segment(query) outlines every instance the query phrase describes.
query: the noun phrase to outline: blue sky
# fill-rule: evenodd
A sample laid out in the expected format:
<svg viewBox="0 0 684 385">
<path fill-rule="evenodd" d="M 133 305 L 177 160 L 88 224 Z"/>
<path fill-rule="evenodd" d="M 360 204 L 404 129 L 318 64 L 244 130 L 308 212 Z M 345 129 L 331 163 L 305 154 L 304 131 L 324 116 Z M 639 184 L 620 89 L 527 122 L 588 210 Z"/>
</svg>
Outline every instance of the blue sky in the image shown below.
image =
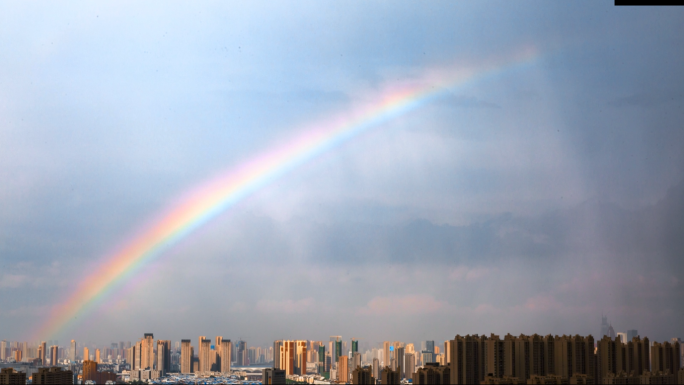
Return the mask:
<svg viewBox="0 0 684 385">
<path fill-rule="evenodd" d="M 146 331 L 173 340 L 199 335 L 222 335 L 265 344 L 277 338 L 325 339 L 330 335 L 355 336 L 369 341 L 443 339 L 466 333 L 598 334 L 602 312 L 619 332 L 634 328 L 658 340 L 680 337 L 684 286 L 681 275 L 684 168 L 683 11 L 671 8 L 615 8 L 611 2 L 471 2 L 320 2 L 78 3 L 4 3 L 0 15 L 0 244 L 0 338 L 16 340 L 28 336 L 54 304 L 64 299 L 100 260 L 179 196 L 221 170 L 228 170 L 300 132 L 305 127 L 368 104 L 385 89 L 441 71 L 475 68 L 531 47 L 542 54 L 533 63 L 471 85 L 376 128 L 292 172 L 200 229 L 134 278 L 132 283 L 55 338 L 100 341 L 134 339 Z"/>
</svg>

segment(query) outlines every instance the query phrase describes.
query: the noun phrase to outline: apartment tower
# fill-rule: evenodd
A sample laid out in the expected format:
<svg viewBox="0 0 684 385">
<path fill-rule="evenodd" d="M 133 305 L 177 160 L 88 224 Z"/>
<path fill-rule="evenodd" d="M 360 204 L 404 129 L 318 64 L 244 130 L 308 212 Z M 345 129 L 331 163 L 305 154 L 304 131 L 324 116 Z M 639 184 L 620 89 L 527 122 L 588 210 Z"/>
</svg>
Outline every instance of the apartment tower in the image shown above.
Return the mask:
<svg viewBox="0 0 684 385">
<path fill-rule="evenodd" d="M 181 350 L 180 369 L 182 374 L 187 374 L 192 373 L 192 365 L 194 352 L 191 343 L 191 339 L 182 339 L 181 342 Z"/>
</svg>

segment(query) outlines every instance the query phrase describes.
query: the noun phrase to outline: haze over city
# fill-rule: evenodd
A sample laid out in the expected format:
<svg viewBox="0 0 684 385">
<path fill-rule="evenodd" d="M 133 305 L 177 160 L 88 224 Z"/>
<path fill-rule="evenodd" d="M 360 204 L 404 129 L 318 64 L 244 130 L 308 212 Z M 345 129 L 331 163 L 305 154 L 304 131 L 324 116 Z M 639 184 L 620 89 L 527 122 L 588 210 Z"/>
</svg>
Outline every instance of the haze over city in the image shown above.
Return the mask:
<svg viewBox="0 0 684 385">
<path fill-rule="evenodd" d="M 0 21 L 0 339 L 12 341 L 77 340 L 104 347 L 115 341 L 136 341 L 148 332 L 171 342 L 208 335 L 248 341 L 250 346 L 271 347 L 276 340 L 328 340 L 331 335 L 357 338 L 368 350 L 386 341 L 443 343 L 458 334 L 577 334 L 600 339 L 602 315 L 618 333 L 634 330 L 656 342 L 684 336 L 684 129 L 684 14 L 680 7 L 614 7 L 612 2 L 302 2 L 90 3 L 3 3 Z"/>
</svg>

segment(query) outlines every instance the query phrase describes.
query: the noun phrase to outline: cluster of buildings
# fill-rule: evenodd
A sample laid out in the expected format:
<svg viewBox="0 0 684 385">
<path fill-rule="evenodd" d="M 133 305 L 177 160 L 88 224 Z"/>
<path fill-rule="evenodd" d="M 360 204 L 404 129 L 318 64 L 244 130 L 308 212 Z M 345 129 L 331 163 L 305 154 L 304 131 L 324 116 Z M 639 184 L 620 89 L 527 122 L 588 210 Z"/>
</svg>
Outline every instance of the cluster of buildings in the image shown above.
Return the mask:
<svg viewBox="0 0 684 385">
<path fill-rule="evenodd" d="M 331 336 L 329 341 L 299 340 L 277 340 L 269 347 L 248 347 L 245 341 L 234 342 L 219 335 L 212 339 L 200 335 L 194 346 L 190 338 L 174 342 L 162 339 L 155 340 L 153 333 L 146 333 L 135 343 L 112 343 L 111 347 L 101 348 L 90 345 L 79 347 L 73 339 L 68 347 L 60 347 L 57 341 L 34 343 L 0 341 L 0 384 L 19 383 L 64 383 L 99 384 L 138 381 L 163 384 L 174 378 L 186 381 L 243 383 L 258 382 L 275 384 L 287 382 L 376 384 L 401 383 L 428 384 L 501 384 L 506 383 L 529 384 L 684 384 L 684 341 L 677 339 L 660 343 L 639 336 L 636 330 L 617 334 L 604 316 L 601 330 L 602 338 L 596 342 L 592 336 L 490 335 L 458 335 L 440 345 L 432 341 L 423 341 L 416 345 L 399 341 L 384 341 L 373 347 L 366 343 L 362 353 L 358 339 L 343 340 L 341 336 Z"/>
<path fill-rule="evenodd" d="M 596 342 L 592 336 L 514 335 L 499 336 L 493 334 L 489 336 L 467 335 L 444 341 L 443 350 L 432 341 L 424 341 L 419 352 L 412 343 L 384 341 L 381 348 L 360 353 L 358 349 L 358 340 L 352 338 L 350 351 L 346 351 L 341 336 L 331 336 L 330 342 L 298 340 L 278 340 L 274 342 L 275 359 L 272 370 L 264 371 L 264 381 L 281 378 L 311 382 L 322 379 L 332 382 L 362 384 L 411 382 L 415 384 L 502 384 L 506 383 L 533 384 L 586 384 L 591 383 L 624 384 L 684 384 L 684 374 L 681 341 L 677 339 L 660 343 L 635 335 L 627 342 L 623 336 L 605 337 Z"/>
</svg>

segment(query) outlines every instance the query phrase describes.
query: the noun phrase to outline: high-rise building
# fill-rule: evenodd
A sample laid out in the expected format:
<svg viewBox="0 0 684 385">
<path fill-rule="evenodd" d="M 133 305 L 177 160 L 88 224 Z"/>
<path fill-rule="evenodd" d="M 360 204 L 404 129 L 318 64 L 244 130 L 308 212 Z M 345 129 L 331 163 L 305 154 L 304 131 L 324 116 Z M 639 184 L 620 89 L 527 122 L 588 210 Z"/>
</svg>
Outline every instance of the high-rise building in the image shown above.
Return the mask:
<svg viewBox="0 0 684 385">
<path fill-rule="evenodd" d="M 40 345 L 40 353 L 39 357 L 41 360 L 41 365 L 46 366 L 47 364 L 47 356 L 48 352 L 47 351 L 47 345 L 45 341 L 42 341 Z"/>
<path fill-rule="evenodd" d="M 385 366 L 381 371 L 380 375 L 381 379 L 381 384 L 399 384 L 400 380 L 398 371 L 393 371 L 387 366 Z"/>
<path fill-rule="evenodd" d="M 88 347 L 84 347 L 83 360 L 83 361 L 90 360 L 89 350 Z"/>
<path fill-rule="evenodd" d="M 318 348 L 318 357 L 319 367 L 320 365 L 324 366 L 325 360 L 326 351 L 325 350 L 325 346 L 321 344 Z"/>
<path fill-rule="evenodd" d="M 645 336 L 642 340 L 639 336 L 633 338 L 632 342 L 633 348 L 633 352 L 632 354 L 634 366 L 633 369 L 637 375 L 641 375 L 646 372 L 651 370 L 650 363 L 650 357 L 649 353 L 650 347 L 650 343 L 649 339 Z"/>
<path fill-rule="evenodd" d="M 450 361 L 450 340 L 446 340 L 444 343 L 444 355 L 445 365 L 448 365 Z"/>
<path fill-rule="evenodd" d="M 211 371 L 213 360 L 211 356 L 212 351 L 211 350 L 211 340 L 201 336 L 199 340 L 199 372 L 205 373 Z"/>
<path fill-rule="evenodd" d="M 154 340 L 153 333 L 144 333 L 144 337 L 141 344 L 140 363 L 139 369 L 145 370 L 154 368 Z"/>
<path fill-rule="evenodd" d="M 84 360 L 82 369 L 83 373 L 83 382 L 89 381 L 93 381 L 97 383 L 98 378 L 97 377 L 97 365 L 96 361 Z"/>
<path fill-rule="evenodd" d="M 372 375 L 372 367 L 358 367 L 352 370 L 352 384 L 361 384 L 366 385 L 375 384 L 374 378 Z"/>
<path fill-rule="evenodd" d="M 230 339 L 222 339 L 219 351 L 220 362 L 219 366 L 222 373 L 229 373 L 231 370 L 231 362 L 232 344 Z"/>
<path fill-rule="evenodd" d="M 396 348 L 395 349 L 395 357 L 396 367 L 399 372 L 400 378 L 401 379 L 406 378 L 405 371 L 405 365 L 404 360 L 405 356 L 404 352 L 405 348 L 403 347 L 398 347 Z"/>
<path fill-rule="evenodd" d="M 680 343 L 671 343 L 667 341 L 663 343 L 655 342 L 651 348 L 651 371 L 656 372 L 658 371 L 663 372 L 667 371 L 671 374 L 676 374 L 680 370 L 681 364 L 681 360 Z"/>
<path fill-rule="evenodd" d="M 307 342 L 303 340 L 296 340 L 295 343 L 296 353 L 294 374 L 305 375 L 307 370 L 306 366 L 307 362 Z"/>
<path fill-rule="evenodd" d="M 606 316 L 602 316 L 601 329 L 601 331 L 599 335 L 599 339 L 603 338 L 603 336 L 608 336 L 609 334 L 609 328 L 610 326 L 607 320 L 607 318 Z"/>
<path fill-rule="evenodd" d="M 680 367 L 684 367 L 684 340 L 674 337 L 676 338 L 672 338 L 671 343 L 674 344 L 679 344 L 680 346 Z"/>
<path fill-rule="evenodd" d="M 638 336 L 638 331 L 635 329 L 630 329 L 632 330 L 627 330 L 627 342 L 624 343 L 626 343 L 630 341 L 632 341 L 633 338 Z"/>
<path fill-rule="evenodd" d="M 483 367 L 481 360 L 481 350 L 480 348 L 481 340 L 478 335 L 466 335 L 465 337 L 458 335 L 451 342 L 451 354 L 450 375 L 452 384 L 465 384 L 480 383 L 481 371 Z"/>
<path fill-rule="evenodd" d="M 283 369 L 283 365 L 281 365 L 281 355 L 280 355 L 282 344 L 283 346 L 283 341 L 281 340 L 276 340 L 275 342 L 274 340 L 273 352 L 274 356 L 273 357 L 273 367 L 276 369 Z"/>
<path fill-rule="evenodd" d="M 181 360 L 180 369 L 182 374 L 187 374 L 192 373 L 192 368 L 193 356 L 194 354 L 190 339 L 182 339 L 181 342 Z"/>
<path fill-rule="evenodd" d="M 504 375 L 504 343 L 498 335 L 491 334 L 491 335 L 485 342 L 485 361 L 484 365 L 485 375 L 497 378 L 502 378 Z"/>
<path fill-rule="evenodd" d="M 157 340 L 157 360 L 156 367 L 162 377 L 171 370 L 171 340 Z"/>
<path fill-rule="evenodd" d="M 380 362 L 378 358 L 373 358 L 372 369 L 372 374 L 373 378 L 377 379 L 380 378 Z"/>
<path fill-rule="evenodd" d="M 295 374 L 295 368 L 296 352 L 295 341 L 285 340 L 281 342 L 279 356 L 280 365 L 280 369 L 285 370 L 286 375 L 291 375 Z"/>
<path fill-rule="evenodd" d="M 338 377 L 337 378 L 338 382 L 344 383 L 348 382 L 349 378 L 349 374 L 348 357 L 344 355 L 341 355 L 338 359 L 338 368 L 337 373 Z"/>
<path fill-rule="evenodd" d="M 352 363 L 350 369 L 352 371 L 358 368 L 362 368 L 362 360 L 361 353 L 357 352 L 353 352 L 355 353 L 352 353 Z"/>
<path fill-rule="evenodd" d="M 570 379 L 574 374 L 579 374 L 594 378 L 596 368 L 594 354 L 594 340 L 592 336 L 583 337 L 578 335 L 572 336 L 564 336 L 554 338 L 554 342 L 555 374 L 567 379 Z"/>
<path fill-rule="evenodd" d="M 247 351 L 246 342 L 241 340 L 237 342 L 237 353 L 236 362 L 237 366 L 245 366 L 249 364 L 247 358 Z"/>
<path fill-rule="evenodd" d="M 390 364 L 390 349 L 391 343 L 388 341 L 384 341 L 383 344 L 383 348 L 382 352 L 383 352 L 382 362 L 382 366 L 389 366 Z"/>
<path fill-rule="evenodd" d="M 7 342 L 6 340 L 2 340 L 0 343 L 0 360 L 5 361 L 7 358 Z"/>
<path fill-rule="evenodd" d="M 133 355 L 135 359 L 133 363 L 131 364 L 133 365 L 133 369 L 138 370 L 144 370 L 146 367 L 143 366 L 143 362 L 144 362 L 142 357 L 143 351 L 143 341 L 141 340 L 136 343 L 133 347 Z"/>
<path fill-rule="evenodd" d="M 100 363 L 101 363 L 101 356 L 100 349 L 96 349 L 95 354 L 95 362 Z"/>
<path fill-rule="evenodd" d="M 354 353 L 358 352 L 358 340 L 354 338 L 352 338 L 351 341 L 351 349 L 352 357 Z"/>
<path fill-rule="evenodd" d="M 597 342 L 597 382 L 601 384 L 610 373 L 614 375 L 619 373 L 618 364 L 621 360 L 617 356 L 623 351 L 621 341 L 612 339 L 606 335 L 602 339 Z"/>
<path fill-rule="evenodd" d="M 406 378 L 413 378 L 413 374 L 414 374 L 416 370 L 415 353 L 407 353 L 405 356 L 405 367 L 404 374 Z"/>
<path fill-rule="evenodd" d="M 627 342 L 627 333 L 619 332 L 615 334 L 618 335 L 616 336 L 620 339 L 621 343 L 626 344 Z"/>
<path fill-rule="evenodd" d="M 330 345 L 329 349 L 331 353 L 331 357 L 333 362 L 334 363 L 338 362 L 338 357 L 342 354 L 341 350 L 341 341 L 342 337 L 340 336 L 330 336 Z M 339 350 L 338 347 L 338 341 L 339 343 Z"/>
<path fill-rule="evenodd" d="M 58 363 L 59 355 L 59 347 L 56 345 L 54 345 L 50 347 L 50 365 L 55 367 Z"/>
<path fill-rule="evenodd" d="M 343 355 L 343 341 L 341 340 L 335 342 L 335 355 L 337 358 L 337 362 L 339 362 L 339 357 Z"/>
</svg>

